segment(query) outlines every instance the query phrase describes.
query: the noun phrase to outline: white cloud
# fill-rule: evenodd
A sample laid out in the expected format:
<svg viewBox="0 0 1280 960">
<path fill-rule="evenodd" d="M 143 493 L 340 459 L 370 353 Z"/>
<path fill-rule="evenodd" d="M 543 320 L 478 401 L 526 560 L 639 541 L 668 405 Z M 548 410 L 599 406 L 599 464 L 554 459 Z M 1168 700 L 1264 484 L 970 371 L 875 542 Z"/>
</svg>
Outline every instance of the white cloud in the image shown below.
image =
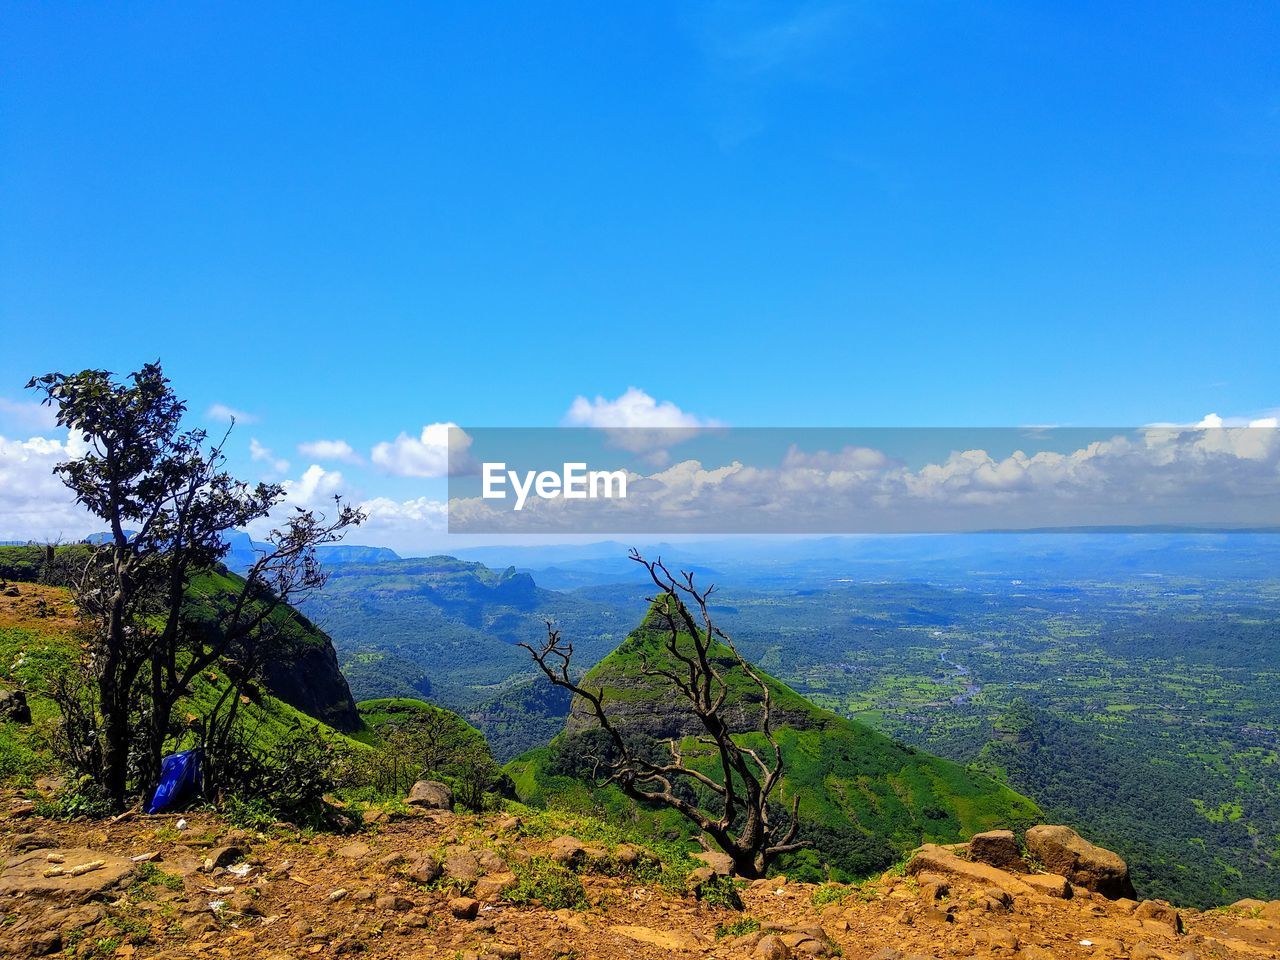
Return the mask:
<svg viewBox="0 0 1280 960">
<path fill-rule="evenodd" d="M 346 441 L 321 439 L 309 442 L 299 443 L 297 449 L 302 455 L 315 460 L 337 461 L 355 464 L 363 463 L 362 459 Z"/>
<path fill-rule="evenodd" d="M 83 442 L 77 435 L 64 441 L 36 437 L 23 441 L 0 438 L 0 539 L 52 541 L 60 540 L 78 540 L 101 527 L 101 523 L 75 502 L 70 492 L 53 472 L 54 465 L 85 452 Z"/>
<path fill-rule="evenodd" d="M 249 446 L 251 459 L 256 462 L 264 462 L 269 464 L 271 470 L 282 475 L 289 470 L 290 465 L 289 460 L 275 457 L 272 450 L 264 446 L 255 438 L 251 437 Z"/>
<path fill-rule="evenodd" d="M 717 424 L 683 411 L 671 401 L 659 402 L 643 390 L 630 386 L 623 394 L 611 401 L 598 394 L 593 401 L 582 395 L 575 398 L 564 418 L 564 425 L 571 426 L 606 428 L 638 428 L 661 429 L 698 428 Z"/>
<path fill-rule="evenodd" d="M 580 395 L 574 400 L 562 421 L 564 426 L 604 429 L 615 447 L 635 453 L 644 453 L 654 467 L 666 466 L 670 459 L 667 448 L 692 438 L 701 430 L 722 427 L 721 423 L 686 412 L 670 401 L 658 401 L 643 390 L 635 387 L 629 388 L 613 401 L 599 395 L 592 400 Z"/>
<path fill-rule="evenodd" d="M 306 509 L 323 507 L 332 504 L 334 496 L 344 493 L 343 487 L 344 479 L 340 471 L 328 471 L 317 464 L 311 464 L 298 479 L 284 480 L 283 485 L 285 503 Z"/>
<path fill-rule="evenodd" d="M 473 439 L 450 421 L 425 425 L 417 438 L 402 432 L 394 441 L 376 443 L 371 452 L 371 461 L 384 470 L 400 476 L 434 478 L 463 472 L 471 467 L 471 460 L 468 452 Z"/>
<path fill-rule="evenodd" d="M 464 500 L 451 505 L 454 532 L 598 533 L 611 532 L 755 532 L 828 533 L 934 531 L 1068 526 L 1174 524 L 1280 525 L 1280 430 L 1265 423 L 1250 427 L 1149 427 L 1054 451 L 993 456 L 986 449 L 958 447 L 949 454 L 914 467 L 864 446 L 806 452 L 793 446 L 779 462 L 759 466 L 688 459 L 650 474 L 629 479 L 627 499 L 579 501 L 530 499 L 518 515 L 502 501 Z"/>
<path fill-rule="evenodd" d="M 23 430 L 29 430 L 39 433 L 51 431 L 57 428 L 57 415 L 52 407 L 37 402 L 27 401 L 15 401 L 0 397 L 0 423 L 6 423 Z"/>
<path fill-rule="evenodd" d="M 207 418 L 216 422 L 229 423 L 233 421 L 242 424 L 251 424 L 257 422 L 257 416 L 231 407 L 221 403 L 215 403 L 209 407 L 206 413 Z"/>
</svg>

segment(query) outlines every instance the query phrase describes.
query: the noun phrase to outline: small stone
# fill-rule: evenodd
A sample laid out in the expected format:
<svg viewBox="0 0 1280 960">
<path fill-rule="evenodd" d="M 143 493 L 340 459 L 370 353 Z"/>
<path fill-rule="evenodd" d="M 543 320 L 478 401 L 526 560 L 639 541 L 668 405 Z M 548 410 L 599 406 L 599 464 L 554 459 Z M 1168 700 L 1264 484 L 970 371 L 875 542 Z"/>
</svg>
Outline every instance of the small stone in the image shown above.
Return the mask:
<svg viewBox="0 0 1280 960">
<path fill-rule="evenodd" d="M 247 855 L 247 851 L 244 847 L 234 844 L 229 844 L 212 849 L 204 862 L 204 872 L 211 872 L 215 869 L 228 866 L 242 859 Z"/>
<path fill-rule="evenodd" d="M 756 945 L 753 956 L 757 960 L 791 960 L 791 951 L 783 941 L 777 935 L 768 935 L 761 938 Z"/>
<path fill-rule="evenodd" d="M 411 879 L 419 883 L 426 884 L 432 883 L 440 877 L 443 871 L 442 864 L 433 856 L 424 856 L 415 861 L 406 869 L 405 874 Z"/>
<path fill-rule="evenodd" d="M 345 859 L 354 860 L 359 860 L 368 857 L 372 851 L 369 845 L 360 841 L 356 841 L 345 845 L 341 847 L 336 851 L 336 855 Z"/>
<path fill-rule="evenodd" d="M 450 913 L 458 919 L 471 920 L 476 917 L 480 905 L 475 899 L 468 897 L 457 897 L 449 901 L 448 906 Z"/>
<path fill-rule="evenodd" d="M 337 888 L 330 892 L 327 898 L 328 902 L 337 902 L 348 896 L 348 891 L 344 888 Z"/>
<path fill-rule="evenodd" d="M 414 908 L 414 903 L 408 899 L 401 896 L 388 894 L 377 897 L 375 904 L 376 908 L 380 910 L 394 912 L 404 912 Z"/>
</svg>

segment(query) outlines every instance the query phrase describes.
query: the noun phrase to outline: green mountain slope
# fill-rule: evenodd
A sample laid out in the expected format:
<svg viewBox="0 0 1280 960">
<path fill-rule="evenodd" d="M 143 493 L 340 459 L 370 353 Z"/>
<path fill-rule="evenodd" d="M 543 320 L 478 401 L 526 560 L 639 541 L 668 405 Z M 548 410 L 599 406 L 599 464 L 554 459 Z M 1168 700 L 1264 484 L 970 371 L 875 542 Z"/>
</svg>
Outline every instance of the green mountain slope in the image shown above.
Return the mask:
<svg viewBox="0 0 1280 960">
<path fill-rule="evenodd" d="M 788 875 L 846 878 L 879 870 L 922 841 L 954 842 L 991 827 L 1027 825 L 1041 816 L 1035 804 L 992 778 L 892 740 L 866 726 L 818 708 L 782 683 L 764 674 L 774 706 L 774 725 L 784 758 L 784 777 L 774 801 L 784 809 L 798 796 L 802 836 L 814 845 L 779 865 Z M 700 731 L 694 716 L 680 705 L 665 681 L 642 674 L 644 663 L 657 668 L 673 662 L 664 645 L 665 634 L 649 618 L 619 647 L 586 674 L 584 685 L 605 690 L 606 709 L 626 734 L 651 741 L 682 738 L 684 755 L 710 775 L 716 768 L 694 738 Z M 688 834 L 686 821 L 669 811 L 641 809 L 614 787 L 598 788 L 591 779 L 592 760 L 600 733 L 576 703 L 563 733 L 548 747 L 529 752 L 507 766 L 521 799 L 530 804 L 596 811 L 608 817 L 650 821 L 653 830 Z M 728 649 L 717 644 L 712 657 L 730 688 L 728 716 L 737 735 L 759 747 L 766 741 L 758 731 L 760 693 L 751 680 L 737 668 Z"/>
<path fill-rule="evenodd" d="M 380 697 L 428 697 L 477 721 L 492 712 L 485 705 L 522 678 L 532 678 L 536 673 L 526 653 L 515 644 L 541 635 L 545 619 L 555 619 L 582 641 L 582 655 L 590 663 L 618 644 L 634 622 L 634 610 L 618 609 L 538 587 L 528 575 L 443 556 L 331 567 L 325 589 L 302 605 L 304 612 L 334 638 L 343 669 L 358 700 Z M 522 739 L 517 725 L 510 727 L 519 751 L 546 740 Z"/>
</svg>

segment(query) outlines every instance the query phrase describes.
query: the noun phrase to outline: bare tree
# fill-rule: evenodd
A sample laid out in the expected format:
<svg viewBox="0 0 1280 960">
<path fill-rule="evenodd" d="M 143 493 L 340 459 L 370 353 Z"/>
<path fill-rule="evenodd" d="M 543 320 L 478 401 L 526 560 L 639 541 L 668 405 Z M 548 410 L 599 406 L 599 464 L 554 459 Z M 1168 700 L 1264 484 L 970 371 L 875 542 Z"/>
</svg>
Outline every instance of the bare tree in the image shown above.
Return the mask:
<svg viewBox="0 0 1280 960">
<path fill-rule="evenodd" d="M 704 732 L 697 742 L 714 750 L 718 760 L 718 777 L 703 772 L 688 764 L 677 738 L 666 741 L 670 761 L 660 762 L 642 754 L 606 710 L 606 688 L 591 690 L 571 676 L 572 647 L 548 621 L 546 641 L 538 648 L 522 643 L 551 683 L 571 691 L 588 710 L 612 746 L 612 756 L 598 761 L 597 776 L 601 785 L 615 783 L 631 798 L 672 808 L 696 825 L 733 859 L 735 872 L 744 877 L 762 877 L 775 857 L 806 846 L 798 840 L 798 797 L 793 800 L 789 822 L 784 826 L 774 821 L 768 801 L 781 780 L 784 766 L 781 748 L 772 728 L 772 700 L 770 687 L 713 621 L 707 602 L 715 587 L 698 588 L 690 571 L 674 577 L 660 559 L 650 562 L 633 549 L 630 558 L 644 566 L 659 592 L 649 599 L 666 634 L 664 647 L 671 660 L 667 665 L 644 664 L 643 675 L 663 681 L 688 704 Z M 723 645 L 732 655 L 731 669 L 743 672 L 760 691 L 760 731 L 769 745 L 768 758 L 736 738 L 725 713 L 730 688 L 716 663 L 716 646 Z M 703 790 L 716 798 L 709 806 L 685 798 L 680 782 Z"/>
</svg>

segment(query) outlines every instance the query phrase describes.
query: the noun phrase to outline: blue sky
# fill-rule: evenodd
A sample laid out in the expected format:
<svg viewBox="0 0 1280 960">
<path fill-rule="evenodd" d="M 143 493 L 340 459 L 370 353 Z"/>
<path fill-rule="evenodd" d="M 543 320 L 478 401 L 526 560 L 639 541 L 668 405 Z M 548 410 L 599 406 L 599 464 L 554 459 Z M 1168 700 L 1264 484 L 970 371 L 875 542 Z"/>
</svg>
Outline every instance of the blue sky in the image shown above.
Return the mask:
<svg viewBox="0 0 1280 960">
<path fill-rule="evenodd" d="M 21 436 L 31 418 L 15 406 L 30 374 L 94 365 L 124 371 L 158 356 L 196 413 L 221 404 L 253 415 L 238 431 L 237 462 L 253 470 L 287 458 L 292 476 L 310 462 L 298 443 L 343 439 L 363 462 L 344 467 L 367 493 L 414 496 L 419 480 L 376 469 L 369 451 L 430 424 L 556 425 L 577 397 L 616 399 L 632 386 L 692 417 L 740 425 L 1136 424 L 1220 414 L 1256 418 L 1280 405 L 1276 341 L 1280 320 L 1280 9 L 1273 4 L 429 4 L 309 5 L 13 4 L 0 10 L 0 436 Z M 250 460 L 249 439 L 273 453 Z"/>
</svg>

